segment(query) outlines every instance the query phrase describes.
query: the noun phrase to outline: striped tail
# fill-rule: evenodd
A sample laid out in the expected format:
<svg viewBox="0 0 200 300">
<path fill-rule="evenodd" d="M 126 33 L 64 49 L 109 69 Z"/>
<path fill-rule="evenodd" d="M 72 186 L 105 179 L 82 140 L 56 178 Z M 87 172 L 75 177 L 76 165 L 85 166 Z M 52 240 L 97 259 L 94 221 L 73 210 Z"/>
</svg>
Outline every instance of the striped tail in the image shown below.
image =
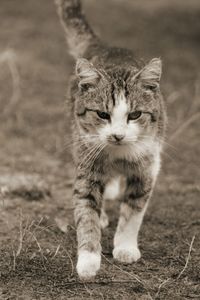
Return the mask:
<svg viewBox="0 0 200 300">
<path fill-rule="evenodd" d="M 96 37 L 92 30 L 88 24 L 82 11 L 81 4 L 80 0 L 55 0 L 58 9 L 58 13 L 62 24 L 66 33 L 66 38 L 68 45 L 69 49 L 69 53 L 76 59 L 84 56 L 84 54 L 89 46 L 96 38 Z"/>
</svg>

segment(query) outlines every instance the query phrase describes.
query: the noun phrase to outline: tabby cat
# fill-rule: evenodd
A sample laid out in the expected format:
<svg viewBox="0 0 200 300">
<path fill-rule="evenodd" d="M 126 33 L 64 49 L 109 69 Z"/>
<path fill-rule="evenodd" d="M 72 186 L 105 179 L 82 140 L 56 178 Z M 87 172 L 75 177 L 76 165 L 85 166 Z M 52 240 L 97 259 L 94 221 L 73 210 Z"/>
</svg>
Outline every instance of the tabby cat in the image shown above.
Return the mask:
<svg viewBox="0 0 200 300">
<path fill-rule="evenodd" d="M 146 64 L 136 60 L 131 51 L 125 49 L 109 47 L 100 41 L 89 26 L 82 11 L 80 0 L 56 0 L 59 15 L 64 28 L 70 53 L 76 60 L 76 67 L 69 84 L 68 107 L 72 130 L 72 151 L 76 168 L 76 176 L 74 186 L 73 198 L 75 206 L 75 221 L 77 229 L 78 253 L 77 270 L 79 277 L 83 280 L 88 280 L 94 277 L 100 268 L 101 258 L 101 228 L 108 224 L 108 219 L 103 207 L 103 203 L 106 187 L 112 179 L 121 176 L 125 185 L 121 199 L 118 225 L 114 238 L 113 258 L 122 263 L 132 263 L 137 261 L 141 256 L 137 240 L 140 227 L 151 196 L 160 167 L 160 155 L 163 142 L 166 115 L 159 84 L 161 76 L 161 60 L 157 57 Z"/>
</svg>

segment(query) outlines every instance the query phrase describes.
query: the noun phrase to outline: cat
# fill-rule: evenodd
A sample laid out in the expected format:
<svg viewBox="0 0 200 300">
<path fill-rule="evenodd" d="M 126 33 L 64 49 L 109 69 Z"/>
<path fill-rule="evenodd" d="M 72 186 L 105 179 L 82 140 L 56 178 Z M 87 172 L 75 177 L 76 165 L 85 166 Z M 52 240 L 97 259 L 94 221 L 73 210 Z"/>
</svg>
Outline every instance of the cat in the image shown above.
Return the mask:
<svg viewBox="0 0 200 300">
<path fill-rule="evenodd" d="M 77 229 L 78 256 L 76 269 L 80 279 L 87 280 L 94 278 L 100 268 L 101 260 L 101 228 L 108 226 L 108 218 L 104 210 L 103 201 L 107 186 L 112 179 L 122 176 L 125 186 L 121 198 L 118 224 L 114 238 L 113 256 L 115 260 L 127 264 L 135 262 L 142 256 L 138 247 L 138 233 L 159 172 L 161 161 L 160 157 L 162 151 L 166 120 L 166 111 L 163 98 L 160 89 L 160 81 L 162 70 L 162 64 L 160 58 L 155 58 L 146 64 L 136 59 L 130 50 L 107 46 L 97 37 L 88 24 L 82 11 L 80 0 L 55 0 L 60 18 L 65 31 L 70 54 L 75 58 L 76 62 L 75 70 L 70 80 L 67 99 L 68 108 L 72 131 L 72 151 L 76 169 L 76 175 L 73 194 L 73 200 L 75 205 L 74 216 Z"/>
</svg>

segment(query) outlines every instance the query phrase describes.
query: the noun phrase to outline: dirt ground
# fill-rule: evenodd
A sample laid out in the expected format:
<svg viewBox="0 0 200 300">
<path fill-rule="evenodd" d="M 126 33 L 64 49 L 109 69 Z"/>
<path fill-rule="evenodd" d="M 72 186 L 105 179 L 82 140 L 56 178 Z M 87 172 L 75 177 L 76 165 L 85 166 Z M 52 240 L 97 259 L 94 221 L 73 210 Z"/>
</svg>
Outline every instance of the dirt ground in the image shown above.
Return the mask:
<svg viewBox="0 0 200 300">
<path fill-rule="evenodd" d="M 71 201 L 71 193 L 73 177 L 73 168 L 68 146 L 68 121 L 65 116 L 66 109 L 64 99 L 69 74 L 74 65 L 72 58 L 68 55 L 63 32 L 56 13 L 53 0 L 36 1 L 32 0 L 1 0 L 0 11 L 0 102 L 1 106 L 0 125 L 0 189 L 0 300 L 73 299 L 200 299 L 200 166 L 200 58 L 200 2 L 193 0 L 160 1 L 156 0 L 103 0 L 99 1 L 85 0 L 84 5 L 88 18 L 94 29 L 110 44 L 128 47 L 135 50 L 136 55 L 147 60 L 153 57 L 161 57 L 163 61 L 162 89 L 165 96 L 169 119 L 167 143 L 163 155 L 163 164 L 160 176 L 140 233 L 139 242 L 142 254 L 142 259 L 132 265 L 121 265 L 112 259 L 112 240 L 117 220 L 117 208 L 115 202 L 108 203 L 108 213 L 110 217 L 110 225 L 103 234 L 103 249 L 101 270 L 93 282 L 87 283 L 80 282 L 75 271 L 76 257 L 76 240 L 73 222 L 73 209 Z"/>
</svg>

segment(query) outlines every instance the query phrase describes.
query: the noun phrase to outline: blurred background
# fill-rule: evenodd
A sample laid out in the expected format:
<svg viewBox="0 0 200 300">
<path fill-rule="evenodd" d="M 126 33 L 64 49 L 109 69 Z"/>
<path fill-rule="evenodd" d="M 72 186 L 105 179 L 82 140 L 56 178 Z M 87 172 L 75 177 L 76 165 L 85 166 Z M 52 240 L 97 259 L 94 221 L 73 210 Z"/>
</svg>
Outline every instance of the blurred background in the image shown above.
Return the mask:
<svg viewBox="0 0 200 300">
<path fill-rule="evenodd" d="M 68 123 L 66 116 L 65 96 L 69 75 L 73 69 L 75 63 L 68 53 L 64 33 L 58 18 L 53 0 L 0 0 L 0 103 L 1 107 L 0 122 L 0 148 L 1 172 L 0 179 L 2 204 L 2 217 L 0 223 L 0 240 L 4 245 L 2 249 L 3 257 L 10 257 L 13 240 L 18 244 L 17 232 L 19 231 L 19 207 L 23 213 L 21 224 L 26 220 L 40 216 L 47 216 L 55 221 L 55 215 L 63 214 L 63 208 L 68 207 L 67 200 L 71 199 L 71 183 L 73 171 L 69 152 Z M 200 155 L 200 0 L 103 0 L 99 1 L 85 0 L 83 6 L 89 22 L 94 30 L 106 42 L 111 45 L 124 47 L 134 50 L 136 56 L 147 61 L 154 57 L 161 57 L 163 64 L 162 88 L 168 113 L 168 129 L 163 159 L 163 167 L 147 218 L 156 234 L 158 227 L 162 233 L 167 232 L 165 247 L 177 245 L 178 257 L 183 250 L 183 261 L 176 272 L 180 272 L 191 241 L 195 235 L 196 251 L 193 256 L 193 266 L 194 278 L 190 287 L 194 287 L 199 272 L 196 268 L 199 257 L 199 237 L 197 233 L 199 229 Z M 13 269 L 12 258 L 4 263 L 6 283 L 9 287 L 10 273 Z M 49 240 L 48 248 L 57 247 L 50 237 L 43 236 L 39 242 L 45 246 Z M 143 231 L 148 243 L 148 228 L 144 227 Z M 159 255 L 163 255 L 159 245 L 155 246 Z M 151 212 L 156 209 L 157 213 L 156 217 L 151 217 Z M 48 201 L 34 201 L 47 196 Z M 58 227 L 64 226 L 60 218 L 57 223 Z M 184 284 L 188 294 L 190 288 Z M 195 295 L 199 294 L 196 288 Z M 165 219 L 166 223 L 161 222 Z"/>
</svg>

